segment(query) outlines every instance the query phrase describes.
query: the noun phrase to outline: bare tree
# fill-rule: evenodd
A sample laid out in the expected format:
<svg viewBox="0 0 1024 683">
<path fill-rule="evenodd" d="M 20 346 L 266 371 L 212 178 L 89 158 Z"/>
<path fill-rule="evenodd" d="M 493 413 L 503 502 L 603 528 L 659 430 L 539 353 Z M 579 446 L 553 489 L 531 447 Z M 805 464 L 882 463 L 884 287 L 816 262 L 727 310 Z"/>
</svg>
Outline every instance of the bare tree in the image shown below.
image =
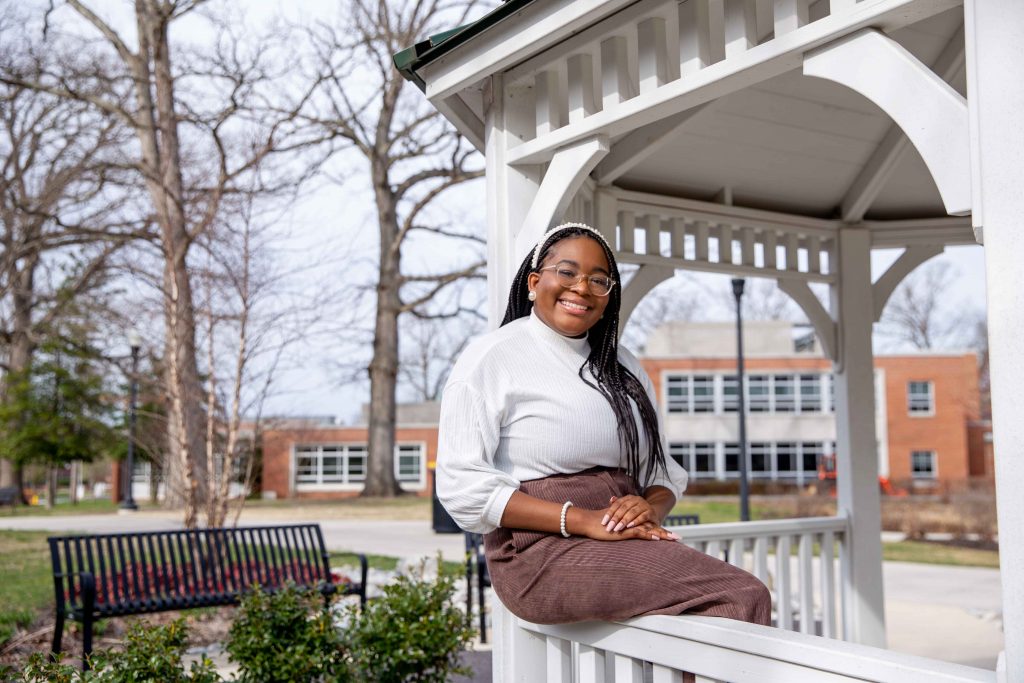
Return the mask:
<svg viewBox="0 0 1024 683">
<path fill-rule="evenodd" d="M 171 44 L 171 27 L 207 4 L 204 0 L 137 0 L 134 4 L 134 42 L 83 0 L 53 1 L 47 14 L 46 29 L 51 39 L 77 45 L 77 58 L 62 59 L 40 74 L 26 73 L 17 62 L 5 66 L 0 80 L 90 105 L 96 113 L 117 119 L 134 133 L 134 154 L 123 164 L 137 175 L 149 195 L 149 209 L 156 225 L 162 264 L 161 282 L 164 334 L 163 363 L 168 404 L 168 492 L 173 502 L 183 503 L 186 526 L 194 526 L 205 495 L 204 416 L 202 384 L 198 369 L 193 284 L 189 266 L 194 245 L 211 229 L 220 214 L 224 200 L 237 192 L 288 187 L 297 181 L 268 172 L 272 157 L 306 148 L 318 141 L 305 139 L 293 123 L 305 100 L 301 92 L 281 103 L 290 90 L 284 83 L 285 74 L 268 67 L 270 41 L 247 48 L 241 39 L 246 27 L 234 22 L 209 23 L 215 37 L 211 51 L 202 54 Z M 65 25 L 75 25 L 72 31 L 60 32 Z"/>
<path fill-rule="evenodd" d="M 402 335 L 403 339 L 399 376 L 400 384 L 411 401 L 438 401 L 453 365 L 473 336 L 480 333 L 483 327 L 482 319 L 465 315 L 463 320 L 454 324 L 449 320 L 442 320 L 413 317 L 403 321 Z"/>
<path fill-rule="evenodd" d="M 955 269 L 947 262 L 935 261 L 910 274 L 896 290 L 886 305 L 881 322 L 880 333 L 900 344 L 905 344 L 919 350 L 927 350 L 940 348 L 952 342 L 962 333 L 960 317 L 953 314 L 949 307 L 951 287 L 957 275 Z"/>
<path fill-rule="evenodd" d="M 125 218 L 122 207 L 129 205 L 113 162 L 115 149 L 124 142 L 124 131 L 113 118 L 95 115 L 87 106 L 16 84 L 0 83 L 0 245 L 0 362 L 4 379 L 27 371 L 42 340 L 53 333 L 61 318 L 81 299 L 106 284 L 112 256 L 128 242 L 147 235 L 144 222 Z M 45 60 L 38 46 L 22 42 L 10 25 L 0 21 L 0 41 L 5 49 L 0 59 L 9 64 L 12 50 L 19 50 L 25 68 L 39 73 Z M 0 460 L 0 486 L 22 486 L 20 469 L 5 458 Z M 0 403 L 6 400 L 6 381 L 0 381 Z"/>
<path fill-rule="evenodd" d="M 407 312 L 421 317 L 451 318 L 462 313 L 458 304 L 446 310 L 432 306 L 438 294 L 464 278 L 482 278 L 482 248 L 465 248 L 466 243 L 483 246 L 483 237 L 465 228 L 455 228 L 445 222 L 440 199 L 450 189 L 482 176 L 482 161 L 415 89 L 407 85 L 392 63 L 392 55 L 439 31 L 463 24 L 470 12 L 486 3 L 475 0 L 452 2 L 412 0 L 351 0 L 348 13 L 335 25 L 320 24 L 308 32 L 318 71 L 325 74 L 314 122 L 329 134 L 348 141 L 368 169 L 379 237 L 372 358 L 369 364 L 370 394 L 369 419 L 369 464 L 364 496 L 392 496 L 400 494 L 393 467 L 396 388 L 399 372 L 399 317 Z M 424 274 L 403 271 L 402 258 L 410 236 L 424 233 L 462 245 L 463 255 Z M 455 252 L 449 244 L 444 252 Z"/>
<path fill-rule="evenodd" d="M 622 343 L 631 350 L 637 353 L 643 353 L 650 335 L 659 325 L 675 321 L 691 321 L 697 316 L 704 301 L 704 294 L 690 275 L 677 273 L 674 277 L 659 285 L 644 297 L 640 301 L 630 316 L 622 335 Z"/>
</svg>

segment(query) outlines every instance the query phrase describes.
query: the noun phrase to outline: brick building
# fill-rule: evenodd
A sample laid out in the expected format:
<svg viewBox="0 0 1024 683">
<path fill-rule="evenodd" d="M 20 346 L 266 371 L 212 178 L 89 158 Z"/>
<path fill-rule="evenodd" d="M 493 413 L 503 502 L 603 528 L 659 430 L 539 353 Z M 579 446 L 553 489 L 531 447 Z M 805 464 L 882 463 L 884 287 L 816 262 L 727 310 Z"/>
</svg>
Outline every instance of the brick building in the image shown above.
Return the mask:
<svg viewBox="0 0 1024 683">
<path fill-rule="evenodd" d="M 976 476 L 991 476 L 991 424 L 980 420 L 976 354 L 972 352 L 881 355 L 875 357 L 876 427 L 880 474 L 899 484 L 919 488 L 942 482 L 961 482 Z M 750 322 L 745 328 L 749 453 L 751 478 L 802 484 L 817 479 L 818 463 L 834 454 L 836 434 L 831 366 L 810 338 L 800 339 L 788 322 Z M 721 323 L 669 323 L 652 333 L 641 361 L 655 385 L 671 457 L 683 464 L 695 480 L 728 480 L 739 476 L 735 340 L 734 327 Z M 325 498 L 358 495 L 367 471 L 367 427 L 363 425 L 339 426 L 329 418 L 290 418 L 277 421 L 263 433 L 263 491 L 280 498 Z M 429 496 L 437 450 L 438 403 L 399 405 L 394 464 L 399 483 L 408 491 Z"/>
</svg>

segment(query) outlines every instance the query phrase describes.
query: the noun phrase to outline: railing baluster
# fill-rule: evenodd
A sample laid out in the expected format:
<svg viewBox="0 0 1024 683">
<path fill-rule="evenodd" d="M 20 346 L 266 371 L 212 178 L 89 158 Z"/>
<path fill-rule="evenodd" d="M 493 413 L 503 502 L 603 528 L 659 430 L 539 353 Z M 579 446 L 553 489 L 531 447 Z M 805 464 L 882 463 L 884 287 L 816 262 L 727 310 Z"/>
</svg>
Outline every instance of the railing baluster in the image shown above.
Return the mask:
<svg viewBox="0 0 1024 683">
<path fill-rule="evenodd" d="M 783 535 L 777 538 L 776 551 L 776 561 L 777 627 L 792 631 L 792 604 L 791 581 L 791 536 Z"/>
<path fill-rule="evenodd" d="M 547 682 L 552 683 L 572 683 L 572 644 L 569 640 L 548 636 L 546 640 Z"/>
<path fill-rule="evenodd" d="M 541 71 L 535 77 L 535 85 L 534 89 L 536 106 L 536 132 L 537 136 L 543 135 L 552 132 L 560 127 L 560 114 L 558 84 L 558 74 L 554 71 Z"/>
<path fill-rule="evenodd" d="M 821 597 L 823 630 L 821 634 L 825 637 L 832 638 L 836 637 L 835 618 L 835 603 L 836 599 L 835 592 L 834 569 L 834 536 L 832 532 L 827 531 L 822 534 L 820 554 Z"/>
<path fill-rule="evenodd" d="M 635 238 L 635 217 L 633 213 L 628 211 L 622 211 L 619 218 L 620 231 L 618 244 L 620 252 L 631 254 L 635 252 L 635 248 L 634 244 Z"/>
<path fill-rule="evenodd" d="M 652 683 L 683 683 L 683 672 L 664 666 L 655 664 L 652 669 Z M 581 681 L 587 680 L 581 677 Z"/>
<path fill-rule="evenodd" d="M 648 214 L 642 218 L 641 225 L 643 227 L 645 236 L 645 253 L 649 255 L 660 255 L 660 216 Z"/>
<path fill-rule="evenodd" d="M 725 0 L 724 15 L 725 47 L 726 58 L 737 57 L 757 45 L 756 7 L 753 0 Z"/>
<path fill-rule="evenodd" d="M 717 558 L 721 558 L 721 542 L 717 540 L 712 540 L 707 542 L 704 551 L 707 555 Z"/>
<path fill-rule="evenodd" d="M 675 217 L 670 219 L 670 233 L 671 237 L 670 248 L 670 255 L 675 258 L 685 259 L 686 245 L 686 238 L 685 223 L 682 218 Z"/>
<path fill-rule="evenodd" d="M 730 264 L 733 263 L 732 235 L 733 229 L 731 225 L 725 224 L 718 225 L 718 263 Z"/>
<path fill-rule="evenodd" d="M 765 584 L 768 580 L 768 566 L 767 553 L 768 537 L 760 536 L 754 539 L 753 550 L 753 574 Z"/>
<path fill-rule="evenodd" d="M 763 233 L 764 255 L 764 269 L 777 269 L 777 233 L 773 230 L 767 230 Z"/>
<path fill-rule="evenodd" d="M 798 257 L 799 237 L 796 233 L 787 233 L 785 239 L 785 269 L 792 272 L 799 272 L 799 261 Z"/>
<path fill-rule="evenodd" d="M 745 538 L 733 538 L 729 543 L 729 563 L 736 567 L 743 568 L 744 564 Z"/>
<path fill-rule="evenodd" d="M 610 109 L 622 102 L 630 99 L 636 95 L 636 89 L 633 84 L 629 71 L 627 51 L 627 42 L 624 36 L 614 36 L 601 42 L 602 102 L 604 111 Z"/>
<path fill-rule="evenodd" d="M 821 267 L 820 263 L 821 243 L 820 236 L 812 235 L 808 239 L 808 244 L 807 248 L 808 256 L 808 272 L 815 273 L 821 273 Z"/>
<path fill-rule="evenodd" d="M 798 555 L 799 559 L 800 622 L 800 633 L 814 634 L 813 577 L 813 533 L 804 533 L 800 535 Z"/>
<path fill-rule="evenodd" d="M 774 34 L 776 38 L 795 30 L 809 23 L 809 10 L 810 0 L 774 0 Z"/>
<path fill-rule="evenodd" d="M 637 27 L 638 43 L 638 55 L 639 89 L 640 93 L 646 93 L 654 90 L 668 81 L 668 61 L 666 23 L 663 17 L 651 17 L 639 22 Z"/>
<path fill-rule="evenodd" d="M 567 59 L 568 81 L 568 116 L 570 124 L 581 121 L 595 112 L 596 108 L 594 90 L 593 64 L 591 54 L 573 54 Z"/>
<path fill-rule="evenodd" d="M 586 645 L 581 644 L 579 647 L 579 675 L 578 680 L 596 683 L 605 683 L 605 651 Z"/>
<path fill-rule="evenodd" d="M 749 227 L 745 227 L 741 229 L 741 254 L 742 264 L 748 266 L 755 266 L 755 232 L 753 228 Z"/>
<path fill-rule="evenodd" d="M 709 256 L 708 242 L 709 238 L 709 227 L 706 221 L 696 221 L 694 225 L 695 249 L 695 260 L 700 261 L 709 261 Z"/>
<path fill-rule="evenodd" d="M 615 676 L 615 683 L 643 683 L 643 670 L 642 661 L 625 655 L 617 654 L 614 656 Z"/>
<path fill-rule="evenodd" d="M 841 639 L 848 641 L 851 637 L 851 632 L 849 627 L 848 594 L 853 588 L 851 580 L 850 558 L 848 544 L 848 534 L 844 531 L 839 533 L 839 549 L 840 587 L 839 591 L 840 609 L 842 617 L 840 633 Z"/>
</svg>

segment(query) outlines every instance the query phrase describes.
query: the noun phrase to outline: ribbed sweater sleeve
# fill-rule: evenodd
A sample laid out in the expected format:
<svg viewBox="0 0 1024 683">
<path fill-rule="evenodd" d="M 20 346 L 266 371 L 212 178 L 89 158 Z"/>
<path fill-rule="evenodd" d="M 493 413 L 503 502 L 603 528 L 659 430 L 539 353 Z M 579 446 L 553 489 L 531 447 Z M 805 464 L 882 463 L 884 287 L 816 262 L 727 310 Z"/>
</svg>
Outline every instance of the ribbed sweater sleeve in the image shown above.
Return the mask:
<svg viewBox="0 0 1024 683">
<path fill-rule="evenodd" d="M 499 527 L 504 509 L 510 497 L 520 487 L 520 482 L 514 477 L 494 467 L 494 455 L 498 446 L 500 431 L 500 415 L 490 408 L 478 391 L 465 381 L 454 381 L 446 386 L 441 407 L 438 451 L 445 456 L 438 458 L 436 473 L 437 494 L 442 504 L 459 526 L 465 530 L 478 533 L 487 533 Z"/>
</svg>

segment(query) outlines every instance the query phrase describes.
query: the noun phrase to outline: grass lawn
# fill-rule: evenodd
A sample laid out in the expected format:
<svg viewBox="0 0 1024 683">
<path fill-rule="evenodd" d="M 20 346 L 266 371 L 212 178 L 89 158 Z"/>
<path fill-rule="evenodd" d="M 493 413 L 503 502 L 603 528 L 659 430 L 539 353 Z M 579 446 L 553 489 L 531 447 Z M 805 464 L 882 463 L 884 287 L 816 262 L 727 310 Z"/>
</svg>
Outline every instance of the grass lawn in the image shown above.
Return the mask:
<svg viewBox="0 0 1024 683">
<path fill-rule="evenodd" d="M 883 544 L 883 559 L 889 561 L 913 562 L 933 564 L 968 566 L 999 568 L 999 556 L 997 551 L 954 546 L 940 543 L 924 541 L 903 541 L 903 542 Z"/>
<path fill-rule="evenodd" d="M 49 551 L 45 540 L 50 532 L 22 531 L 0 531 L 0 575 L 3 579 L 0 583 L 0 643 L 6 642 L 17 628 L 26 628 L 33 623 L 40 611 L 54 609 L 54 595 Z"/>
</svg>

